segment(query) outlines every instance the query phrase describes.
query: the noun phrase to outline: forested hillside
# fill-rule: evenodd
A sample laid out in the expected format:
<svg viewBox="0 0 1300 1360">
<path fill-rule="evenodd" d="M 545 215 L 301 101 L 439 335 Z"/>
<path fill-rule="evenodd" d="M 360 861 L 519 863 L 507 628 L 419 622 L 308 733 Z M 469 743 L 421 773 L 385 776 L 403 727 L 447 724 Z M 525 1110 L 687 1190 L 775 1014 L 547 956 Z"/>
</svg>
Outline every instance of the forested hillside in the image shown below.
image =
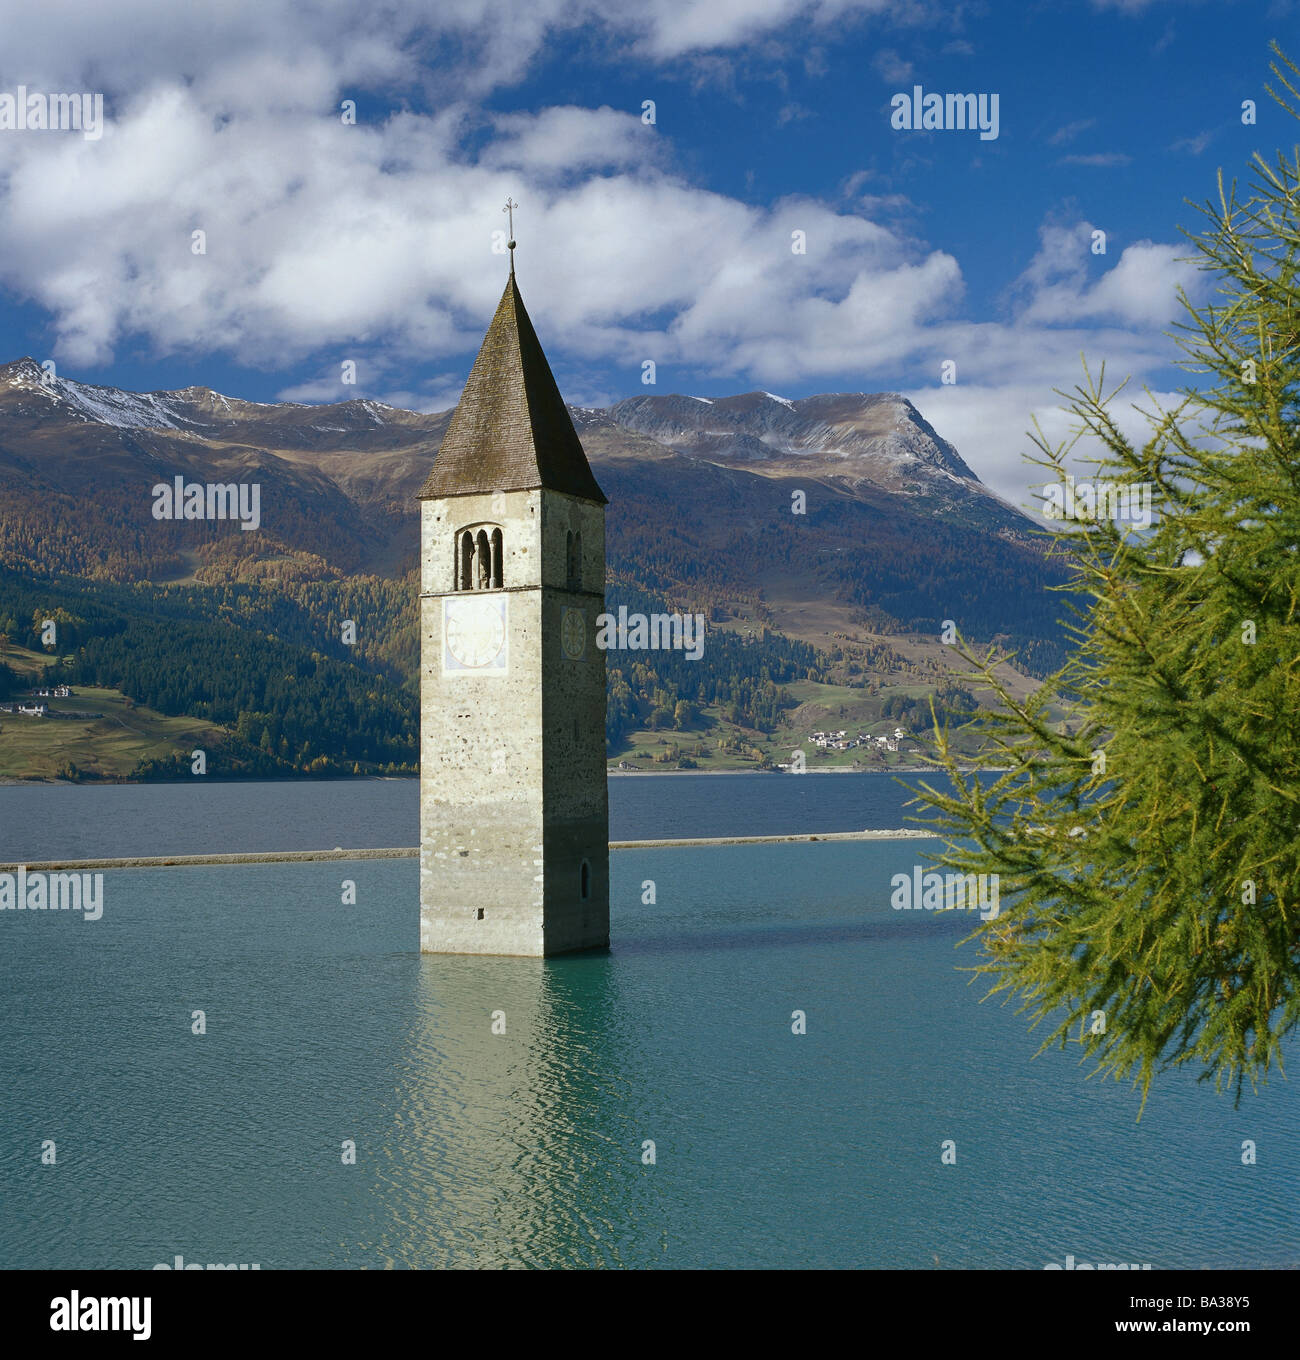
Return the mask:
<svg viewBox="0 0 1300 1360">
<path fill-rule="evenodd" d="M 227 731 L 221 752 L 209 756 L 209 775 L 231 777 L 282 774 L 414 773 L 418 738 L 415 578 L 393 583 L 371 578 L 305 583 L 291 595 L 260 585 L 125 586 L 63 578 L 37 583 L 0 568 L 0 642 L 50 656 L 47 682 L 120 688 L 132 701 L 161 713 L 209 720 Z M 764 732 L 795 702 L 780 687 L 794 680 L 823 678 L 826 659 L 810 646 L 770 633 L 754 638 L 712 628 L 698 661 L 679 651 L 608 652 L 608 737 L 613 745 L 630 729 L 688 723 L 706 706 L 721 706 L 730 722 Z M 663 598 L 616 581 L 607 594 L 610 611 L 670 612 Z M 189 753 L 178 752 L 173 761 L 153 761 L 133 773 L 142 778 L 189 775 Z M 345 619 L 356 624 L 357 644 L 341 641 Z M 43 643 L 47 622 L 54 623 L 55 642 Z"/>
</svg>

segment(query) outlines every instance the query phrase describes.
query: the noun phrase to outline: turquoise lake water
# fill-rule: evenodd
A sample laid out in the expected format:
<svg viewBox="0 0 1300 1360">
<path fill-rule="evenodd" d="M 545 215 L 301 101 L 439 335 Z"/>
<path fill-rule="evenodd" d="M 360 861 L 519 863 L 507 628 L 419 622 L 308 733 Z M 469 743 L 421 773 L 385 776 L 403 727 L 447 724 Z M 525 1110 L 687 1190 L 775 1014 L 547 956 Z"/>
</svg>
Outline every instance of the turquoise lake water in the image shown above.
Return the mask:
<svg viewBox="0 0 1300 1360">
<path fill-rule="evenodd" d="M 1043 1054 L 1014 1009 L 987 1001 L 958 966 L 973 962 L 964 919 L 889 908 L 889 877 L 918 863 L 920 842 L 863 842 L 615 852 L 610 954 L 546 961 L 419 956 L 416 865 L 411 860 L 109 872 L 101 921 L 66 914 L 0 913 L 0 1266 L 145 1267 L 174 1259 L 281 1267 L 597 1266 L 1026 1267 L 1075 1259 L 1170 1266 L 1295 1264 L 1300 1133 L 1296 1089 L 1279 1079 L 1237 1109 L 1183 1075 L 1155 1086 L 1140 1124 L 1133 1090 L 1086 1076 L 1075 1052 Z M 306 785 L 0 789 L 0 858 L 414 843 L 414 784 L 395 781 Z M 903 793 L 880 776 L 712 777 L 611 780 L 616 837 L 755 832 L 899 825 Z M 341 904 L 341 879 L 356 881 L 357 905 Z M 193 1010 L 206 1011 L 207 1034 L 190 1034 Z M 941 1143 L 956 1142 L 957 1165 L 940 1164 Z M 792 1011 L 807 1012 L 807 1034 L 791 1033 Z M 1244 1139 L 1256 1142 L 1257 1165 L 1241 1164 Z M 56 1142 L 57 1164 L 40 1163 L 45 1139 Z M 343 1140 L 356 1141 L 356 1165 L 341 1162 Z"/>
</svg>

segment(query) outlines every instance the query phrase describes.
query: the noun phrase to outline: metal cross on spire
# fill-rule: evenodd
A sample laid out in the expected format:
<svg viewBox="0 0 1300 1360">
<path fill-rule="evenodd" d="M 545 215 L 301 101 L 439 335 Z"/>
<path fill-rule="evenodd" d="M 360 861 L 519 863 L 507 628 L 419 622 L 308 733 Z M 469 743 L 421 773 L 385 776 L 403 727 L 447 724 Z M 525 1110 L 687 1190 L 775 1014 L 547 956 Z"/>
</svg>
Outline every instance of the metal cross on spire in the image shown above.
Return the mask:
<svg viewBox="0 0 1300 1360">
<path fill-rule="evenodd" d="M 509 224 L 509 238 L 507 243 L 510 254 L 510 274 L 514 276 L 514 252 L 516 245 L 513 229 L 513 210 L 520 206 L 509 197 L 503 210 L 508 214 Z"/>
</svg>

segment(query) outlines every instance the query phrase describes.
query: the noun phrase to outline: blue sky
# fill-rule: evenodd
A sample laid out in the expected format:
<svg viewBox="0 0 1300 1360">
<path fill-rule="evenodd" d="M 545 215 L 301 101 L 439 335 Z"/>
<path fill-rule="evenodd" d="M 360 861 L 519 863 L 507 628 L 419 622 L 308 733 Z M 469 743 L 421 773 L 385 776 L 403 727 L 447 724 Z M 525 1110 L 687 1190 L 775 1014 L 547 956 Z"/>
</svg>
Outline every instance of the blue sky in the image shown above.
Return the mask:
<svg viewBox="0 0 1300 1360">
<path fill-rule="evenodd" d="M 0 357 L 54 358 L 61 376 L 143 390 L 202 385 L 251 400 L 373 398 L 427 410 L 453 404 L 505 277 L 490 244 L 507 193 L 515 197 L 520 286 L 568 399 L 593 406 L 649 391 L 720 395 L 762 387 L 790 398 L 828 390 L 903 390 L 991 485 L 1013 495 L 1030 415 L 1059 430 L 1052 389 L 1076 382 L 1080 350 L 1162 393 L 1182 383 L 1168 339 L 1177 283 L 1200 288 L 1176 228 L 1196 222 L 1184 199 L 1210 196 L 1218 167 L 1244 174 L 1251 152 L 1293 146 L 1300 127 L 1267 98 L 1268 40 L 1295 32 L 1296 5 L 1186 0 L 1086 0 L 1022 5 L 859 0 L 607 0 L 604 4 L 323 0 L 227 0 L 214 15 L 151 0 L 55 0 L 12 17 L 0 57 L 0 90 L 103 91 L 108 114 L 104 137 L 0 130 Z M 919 85 L 927 92 L 998 94 L 1000 135 L 891 128 L 890 97 Z M 1242 126 L 1241 100 L 1257 100 L 1258 124 Z M 956 385 L 939 384 L 942 361 L 956 363 Z M 357 101 L 356 127 L 341 119 L 342 100 Z M 806 232 L 806 255 L 791 253 L 792 231 Z M 206 254 L 192 254 L 192 231 L 206 232 Z M 1106 231 L 1106 254 L 1090 250 L 1094 229 Z M 655 386 L 642 384 L 644 360 L 656 362 Z"/>
</svg>

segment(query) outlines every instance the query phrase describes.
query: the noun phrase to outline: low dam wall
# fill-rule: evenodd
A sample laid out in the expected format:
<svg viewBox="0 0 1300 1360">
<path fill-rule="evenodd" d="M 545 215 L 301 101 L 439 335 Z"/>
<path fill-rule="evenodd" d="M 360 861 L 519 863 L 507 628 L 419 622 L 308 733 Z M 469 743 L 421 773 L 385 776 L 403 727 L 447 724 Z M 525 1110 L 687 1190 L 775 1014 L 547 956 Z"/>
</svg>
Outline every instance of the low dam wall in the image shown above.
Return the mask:
<svg viewBox="0 0 1300 1360">
<path fill-rule="evenodd" d="M 49 861 L 29 861 L 0 864 L 0 872 L 14 872 L 21 866 L 31 872 L 77 872 L 94 870 L 232 865 L 415 858 L 419 853 L 418 847 L 251 852 Z M 931 839 L 931 833 L 914 829 L 902 829 L 763 836 L 743 836 L 679 839 L 652 839 L 609 842 L 611 851 L 630 849 L 690 848 L 736 845 L 914 839 Z"/>
</svg>

